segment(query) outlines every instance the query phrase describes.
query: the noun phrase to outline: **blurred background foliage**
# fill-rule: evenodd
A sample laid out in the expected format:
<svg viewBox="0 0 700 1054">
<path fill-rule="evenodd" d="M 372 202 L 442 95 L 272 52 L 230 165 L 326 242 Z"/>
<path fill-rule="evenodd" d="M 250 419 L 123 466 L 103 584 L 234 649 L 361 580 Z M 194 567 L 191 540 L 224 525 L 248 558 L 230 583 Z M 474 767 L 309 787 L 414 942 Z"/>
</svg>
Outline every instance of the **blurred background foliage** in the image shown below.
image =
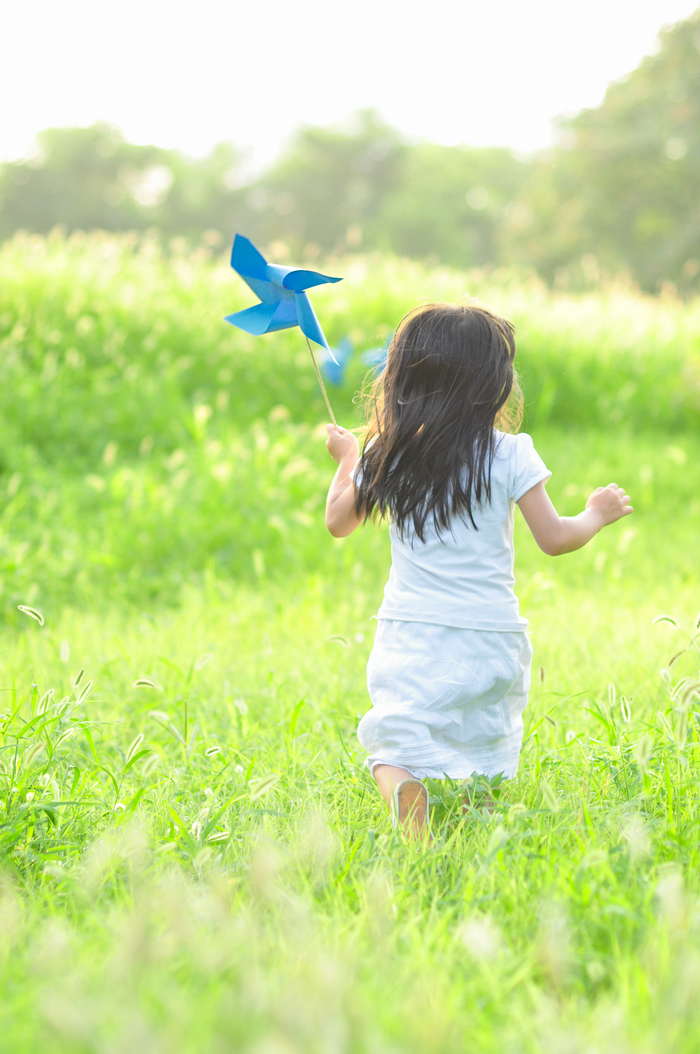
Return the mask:
<svg viewBox="0 0 700 1054">
<path fill-rule="evenodd" d="M 265 245 L 276 242 L 276 254 L 308 259 L 332 253 L 379 250 L 462 268 L 508 266 L 531 267 L 560 288 L 584 288 L 611 274 L 625 274 L 648 292 L 674 287 L 685 295 L 698 291 L 700 268 L 700 11 L 661 33 L 658 48 L 629 75 L 611 84 L 601 106 L 559 120 L 558 146 L 530 157 L 515 156 L 508 148 L 448 147 L 406 140 L 372 111 L 361 112 L 342 127 L 300 129 L 270 169 L 251 176 L 243 153 L 231 144 L 219 144 L 207 157 L 194 161 L 173 150 L 130 144 L 110 125 L 44 130 L 29 157 L 0 166 L 0 238 L 19 230 L 46 233 L 59 224 L 70 230 L 141 231 L 156 227 L 166 236 L 224 245 L 238 229 Z"/>
<path fill-rule="evenodd" d="M 263 341 L 225 324 L 223 316 L 250 303 L 250 291 L 231 271 L 225 256 L 205 246 L 163 245 L 156 233 L 18 234 L 0 247 L 0 575 L 1 621 L 20 603 L 38 604 L 47 613 L 69 605 L 178 603 L 186 589 L 205 580 L 258 583 L 282 577 L 305 592 L 311 582 L 352 575 L 356 561 L 376 558 L 375 585 L 384 579 L 386 532 L 361 532 L 349 543 L 329 543 L 321 509 L 333 466 L 325 450 L 325 409 L 305 344 L 296 327 Z M 379 346 L 404 313 L 421 298 L 457 300 L 466 293 L 500 309 L 518 328 L 518 367 L 526 397 L 526 427 L 559 471 L 550 491 L 565 514 L 579 511 L 583 491 L 560 488 L 572 479 L 597 480 L 590 467 L 593 448 L 607 451 L 599 475 L 635 480 L 635 509 L 662 522 L 665 548 L 653 544 L 652 573 L 664 581 L 685 573 L 696 547 L 696 520 L 684 514 L 670 544 L 666 495 L 669 466 L 681 477 L 685 513 L 698 507 L 693 465 L 700 453 L 700 300 L 646 295 L 612 282 L 586 294 L 550 290 L 538 277 L 507 269 L 462 271 L 379 253 L 354 254 L 323 261 L 343 282 L 316 291 L 314 301 L 331 344 L 348 335 L 356 347 L 341 385 L 330 390 L 336 416 L 350 428 L 363 416 L 357 393 L 369 379 L 362 351 Z M 589 576 L 595 551 L 576 565 Z M 617 464 L 610 463 L 610 435 L 614 433 Z"/>
</svg>

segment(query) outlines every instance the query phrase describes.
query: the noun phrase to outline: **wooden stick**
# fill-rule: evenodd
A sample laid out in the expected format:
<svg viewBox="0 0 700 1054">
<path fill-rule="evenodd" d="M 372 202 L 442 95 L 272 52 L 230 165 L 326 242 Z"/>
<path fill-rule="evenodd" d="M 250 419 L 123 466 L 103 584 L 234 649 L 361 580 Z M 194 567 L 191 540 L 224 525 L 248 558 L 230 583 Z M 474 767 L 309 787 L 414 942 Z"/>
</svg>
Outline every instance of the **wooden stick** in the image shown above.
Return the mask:
<svg viewBox="0 0 700 1054">
<path fill-rule="evenodd" d="M 322 377 L 310 342 L 307 336 L 306 340 L 322 393 L 333 425 L 337 428 L 337 423 L 330 404 Z"/>
</svg>

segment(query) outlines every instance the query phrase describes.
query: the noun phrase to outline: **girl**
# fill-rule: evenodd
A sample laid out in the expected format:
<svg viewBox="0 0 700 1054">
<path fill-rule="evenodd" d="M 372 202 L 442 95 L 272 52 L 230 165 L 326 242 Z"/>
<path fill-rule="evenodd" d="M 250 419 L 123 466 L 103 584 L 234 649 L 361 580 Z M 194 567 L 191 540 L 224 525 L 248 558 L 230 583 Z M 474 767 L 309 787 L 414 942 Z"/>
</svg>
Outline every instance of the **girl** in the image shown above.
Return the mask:
<svg viewBox="0 0 700 1054">
<path fill-rule="evenodd" d="M 523 404 L 514 370 L 515 344 L 512 324 L 475 305 L 428 304 L 405 316 L 389 349 L 386 368 L 373 387 L 370 420 L 362 454 L 352 432 L 328 425 L 327 448 L 339 466 L 328 493 L 325 523 L 333 536 L 347 536 L 371 515 L 390 518 L 392 564 L 368 666 L 368 687 L 373 706 L 360 722 L 357 736 L 369 753 L 367 763 L 399 826 L 414 836 L 428 828 L 426 777 L 464 779 L 474 774 L 512 778 L 517 770 L 533 653 L 514 591 L 513 558 L 514 503 L 518 504 L 539 547 L 551 557 L 581 548 L 603 527 L 632 512 L 625 490 L 614 483 L 595 491 L 578 517 L 559 517 L 544 488 L 550 475 L 528 435 L 497 430 L 510 427 L 517 432 Z"/>
</svg>

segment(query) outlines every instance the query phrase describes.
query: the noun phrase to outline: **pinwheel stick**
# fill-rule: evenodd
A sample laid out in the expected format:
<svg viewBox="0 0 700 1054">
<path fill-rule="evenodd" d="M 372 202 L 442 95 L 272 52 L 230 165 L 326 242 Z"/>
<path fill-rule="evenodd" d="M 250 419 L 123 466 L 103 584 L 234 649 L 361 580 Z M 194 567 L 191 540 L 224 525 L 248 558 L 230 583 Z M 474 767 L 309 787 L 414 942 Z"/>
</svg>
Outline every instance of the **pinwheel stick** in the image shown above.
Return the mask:
<svg viewBox="0 0 700 1054">
<path fill-rule="evenodd" d="M 337 423 L 329 401 L 327 393 L 311 344 L 307 336 L 306 340 L 322 393 L 333 425 L 337 428 Z"/>
</svg>

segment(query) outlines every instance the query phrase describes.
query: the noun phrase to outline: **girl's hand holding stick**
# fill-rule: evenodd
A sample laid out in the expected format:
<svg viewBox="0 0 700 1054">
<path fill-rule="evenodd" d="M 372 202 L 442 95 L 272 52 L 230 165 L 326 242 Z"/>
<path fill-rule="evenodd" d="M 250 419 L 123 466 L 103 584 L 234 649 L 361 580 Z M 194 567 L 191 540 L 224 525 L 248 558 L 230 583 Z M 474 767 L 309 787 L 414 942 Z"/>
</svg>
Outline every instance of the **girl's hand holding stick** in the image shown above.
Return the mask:
<svg viewBox="0 0 700 1054">
<path fill-rule="evenodd" d="M 354 531 L 361 521 L 355 510 L 356 497 L 353 476 L 359 457 L 359 444 L 355 435 L 348 430 L 334 424 L 327 424 L 326 429 L 328 434 L 326 444 L 328 451 L 339 466 L 329 490 L 326 507 L 326 525 L 333 537 L 345 537 Z"/>
<path fill-rule="evenodd" d="M 326 443 L 327 449 L 335 461 L 340 464 L 344 459 L 349 458 L 353 459 L 353 468 L 359 457 L 359 444 L 355 435 L 348 430 L 337 425 L 329 424 L 325 426 L 328 436 Z"/>
</svg>

